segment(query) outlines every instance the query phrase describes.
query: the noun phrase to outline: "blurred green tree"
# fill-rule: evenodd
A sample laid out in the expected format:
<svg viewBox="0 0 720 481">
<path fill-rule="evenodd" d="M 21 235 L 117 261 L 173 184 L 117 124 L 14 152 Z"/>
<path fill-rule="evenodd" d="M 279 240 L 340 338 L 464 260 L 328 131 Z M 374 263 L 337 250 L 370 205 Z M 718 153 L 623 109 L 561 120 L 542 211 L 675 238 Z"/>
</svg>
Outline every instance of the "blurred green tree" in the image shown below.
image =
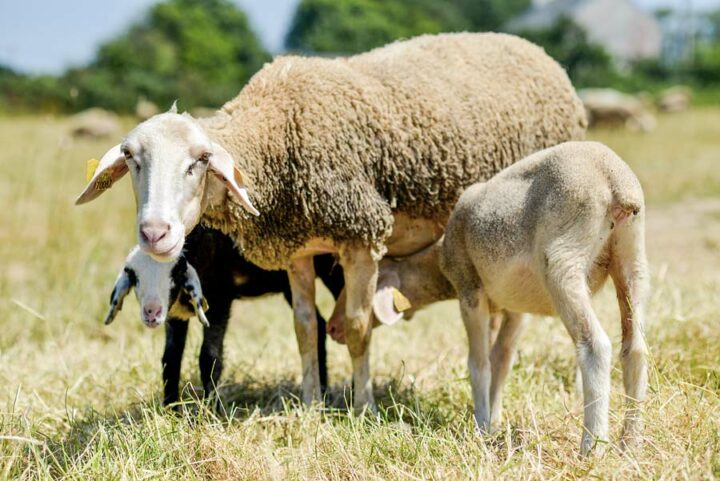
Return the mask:
<svg viewBox="0 0 720 481">
<path fill-rule="evenodd" d="M 177 98 L 185 108 L 202 105 L 215 107 L 237 94 L 244 84 L 270 57 L 263 49 L 251 29 L 244 13 L 228 0 L 169 0 L 153 7 L 143 21 L 130 27 L 127 32 L 101 46 L 94 62 L 84 68 L 69 70 L 63 80 L 74 94 L 64 99 L 70 109 L 81 109 L 93 106 L 100 106 L 119 111 L 133 111 L 139 96 L 145 97 L 164 107 Z"/>
<path fill-rule="evenodd" d="M 287 49 L 299 51 L 339 53 L 345 54 L 361 52 L 383 45 L 397 39 L 406 38 L 425 33 L 436 33 L 444 31 L 460 31 L 470 29 L 472 25 L 452 2 L 445 0 L 301 0 L 286 38 Z"/>
<path fill-rule="evenodd" d="M 0 112 L 7 111 L 57 111 L 62 109 L 63 105 L 60 100 L 65 94 L 66 90 L 59 78 L 47 75 L 37 76 L 30 76 L 22 75 L 5 66 L 0 66 Z"/>
<path fill-rule="evenodd" d="M 691 64 L 685 67 L 685 77 L 689 79 L 694 80 L 699 84 L 706 87 L 712 87 L 717 88 L 720 81 L 720 40 L 713 43 L 699 46 L 696 51 L 695 58 Z"/>
<path fill-rule="evenodd" d="M 476 31 L 501 30 L 503 25 L 512 17 L 530 6 L 531 0 L 301 0 L 286 39 L 287 48 L 293 50 L 316 52 L 345 53 L 356 53 L 380 46 L 397 39 L 406 38 L 425 33 L 472 30 Z"/>
<path fill-rule="evenodd" d="M 512 18 L 527 9 L 531 6 L 532 0 L 449 0 L 461 13 L 470 23 L 472 30 L 479 31 L 498 31 L 502 30 L 504 25 Z"/>
<path fill-rule="evenodd" d="M 565 68 L 575 87 L 596 86 L 606 86 L 611 85 L 618 80 L 619 75 L 614 66 L 612 58 L 603 47 L 590 42 L 584 29 L 576 24 L 570 18 L 560 18 L 550 29 L 518 32 L 519 35 L 545 48 L 546 52 Z"/>
</svg>

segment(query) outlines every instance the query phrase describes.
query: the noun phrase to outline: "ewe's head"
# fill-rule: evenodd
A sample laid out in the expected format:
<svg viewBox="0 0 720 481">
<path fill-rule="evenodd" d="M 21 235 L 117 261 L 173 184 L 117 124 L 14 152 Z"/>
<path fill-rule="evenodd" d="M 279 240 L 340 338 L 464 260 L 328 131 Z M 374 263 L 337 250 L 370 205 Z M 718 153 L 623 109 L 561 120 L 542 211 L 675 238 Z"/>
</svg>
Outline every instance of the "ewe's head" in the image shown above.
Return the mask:
<svg viewBox="0 0 720 481">
<path fill-rule="evenodd" d="M 174 262 L 161 263 L 153 259 L 136 246 L 129 254 L 121 271 L 118 276 L 110 298 L 110 308 L 105 320 L 105 324 L 111 323 L 122 307 L 124 299 L 133 288 L 141 308 L 141 319 L 146 326 L 154 328 L 164 323 L 168 313 L 176 302 L 186 302 L 191 305 L 199 319 L 205 326 L 209 325 L 204 313 L 207 308 L 207 304 L 203 296 L 201 284 L 196 271 L 182 256 Z"/>
<path fill-rule="evenodd" d="M 102 158 L 92 178 L 75 203 L 81 204 L 95 199 L 129 171 L 131 176 L 137 207 L 137 227 L 138 243 L 141 248 L 156 259 L 164 262 L 177 258 L 182 251 L 185 235 L 198 223 L 203 210 L 212 199 L 224 194 L 226 189 L 236 196 L 250 213 L 258 214 L 249 199 L 242 175 L 228 152 L 220 145 L 212 141 L 197 121 L 187 114 L 177 114 L 174 107 L 169 112 L 157 115 L 140 124 L 128 134 L 122 143 L 111 148 Z M 221 182 L 208 189 L 208 173 Z"/>
</svg>

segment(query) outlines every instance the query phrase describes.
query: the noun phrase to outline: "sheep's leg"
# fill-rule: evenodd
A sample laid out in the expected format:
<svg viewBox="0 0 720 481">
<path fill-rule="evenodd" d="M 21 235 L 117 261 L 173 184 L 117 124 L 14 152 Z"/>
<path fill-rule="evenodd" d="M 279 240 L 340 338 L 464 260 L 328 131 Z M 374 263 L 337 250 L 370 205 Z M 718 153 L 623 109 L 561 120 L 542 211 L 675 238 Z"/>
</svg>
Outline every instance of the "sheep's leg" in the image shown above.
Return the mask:
<svg viewBox="0 0 720 481">
<path fill-rule="evenodd" d="M 321 393 L 323 397 L 327 390 L 327 381 L 328 377 L 327 372 L 326 336 L 326 321 L 317 308 L 316 309 L 318 347 L 317 345 L 318 354 L 319 374 Z M 288 304 L 292 306 L 292 296 L 289 286 L 282 292 Z"/>
<path fill-rule="evenodd" d="M 216 403 L 214 409 L 222 407 L 217 391 L 223 368 L 223 354 L 224 340 L 231 308 L 231 302 L 212 299 L 208 301 L 211 308 L 206 312 L 210 327 L 204 327 L 204 335 L 199 357 L 200 373 L 205 395 L 212 403 Z"/>
<path fill-rule="evenodd" d="M 162 358 L 162 371 L 164 386 L 164 396 L 163 405 L 167 406 L 179 401 L 179 385 L 181 369 L 182 356 L 185 348 L 188 325 L 187 321 L 174 318 L 168 318 L 166 325 L 166 339 L 164 352 Z"/>
<path fill-rule="evenodd" d="M 610 273 L 615 286 L 621 314 L 622 340 L 621 360 L 623 372 L 623 380 L 626 396 L 626 411 L 621 441 L 622 447 L 628 447 L 638 442 L 641 429 L 641 404 L 645 399 L 648 381 L 646 356 L 647 350 L 644 335 L 644 305 L 648 288 L 648 270 L 645 252 L 642 218 L 637 218 L 631 223 L 620 226 L 613 249 L 613 257 L 610 268 Z"/>
<path fill-rule="evenodd" d="M 492 378 L 490 356 L 490 316 L 488 302 L 482 288 L 464 288 L 458 292 L 460 308 L 468 339 L 469 345 L 468 366 L 474 402 L 474 410 L 477 426 L 481 432 L 486 433 L 490 432 L 490 387 Z"/>
<path fill-rule="evenodd" d="M 593 309 L 584 271 L 580 270 L 559 268 L 551 264 L 548 275 L 548 287 L 559 315 L 576 345 L 577 359 L 582 376 L 584 403 L 584 430 L 581 442 L 581 454 L 586 455 L 595 447 L 596 441 L 607 442 L 608 438 L 609 394 L 610 389 L 611 343 L 599 322 Z M 595 450 L 599 453 L 604 449 L 600 443 Z"/>
<path fill-rule="evenodd" d="M 514 361 L 516 351 L 517 343 L 521 333 L 527 317 L 523 314 L 513 313 L 506 313 L 502 324 L 493 344 L 490 358 L 492 373 L 490 392 L 491 418 L 491 425 L 498 422 L 500 419 L 502 408 L 502 390 L 508 374 L 512 368 Z"/>
<path fill-rule="evenodd" d="M 507 315 L 504 311 L 500 311 L 492 314 L 490 320 L 490 341 L 491 345 L 494 345 L 497 339 L 504 320 Z"/>
<path fill-rule="evenodd" d="M 327 364 L 326 339 L 326 321 L 319 311 L 316 308 L 317 324 L 317 350 L 319 370 L 319 378 L 321 393 L 324 396 L 327 390 L 328 383 Z"/>
<path fill-rule="evenodd" d="M 356 413 L 360 413 L 366 408 L 375 410 L 369 362 L 369 351 L 372 329 L 370 317 L 373 296 L 376 289 L 378 273 L 378 266 L 369 248 L 345 248 L 340 251 L 340 262 L 343 268 L 346 288 L 346 316 L 344 326 L 345 338 L 352 361 L 353 373 L 353 405 Z"/>
<path fill-rule="evenodd" d="M 492 330 L 489 303 L 476 269 L 466 252 L 462 234 L 456 229 L 451 229 L 446 233 L 444 249 L 444 253 L 453 252 L 452 257 L 443 255 L 440 261 L 441 269 L 457 292 L 462 317 L 468 338 L 469 349 L 468 366 L 474 403 L 474 415 L 478 429 L 484 433 L 489 432 L 491 419 L 490 388 L 492 380 L 490 353 Z"/>
<path fill-rule="evenodd" d="M 301 357 L 302 371 L 302 398 L 305 405 L 321 399 L 320 381 L 319 377 L 317 323 L 315 300 L 315 273 L 312 256 L 292 260 L 288 274 L 292 295 L 292 303 L 294 314 L 294 324 L 296 336 Z"/>
</svg>

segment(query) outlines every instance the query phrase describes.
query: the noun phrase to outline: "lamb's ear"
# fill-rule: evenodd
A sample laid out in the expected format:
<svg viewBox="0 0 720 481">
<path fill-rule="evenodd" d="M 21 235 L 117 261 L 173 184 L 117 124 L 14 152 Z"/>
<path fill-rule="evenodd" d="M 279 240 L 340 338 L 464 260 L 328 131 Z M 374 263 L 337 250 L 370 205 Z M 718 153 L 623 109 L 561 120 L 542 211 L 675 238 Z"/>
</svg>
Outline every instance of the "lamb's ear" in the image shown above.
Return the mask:
<svg viewBox="0 0 720 481">
<path fill-rule="evenodd" d="M 125 298 L 135 284 L 136 280 L 134 272 L 130 268 L 125 267 L 118 276 L 110 298 L 110 307 L 103 324 L 107 325 L 111 323 L 115 318 L 117 314 L 121 309 Z"/>
<path fill-rule="evenodd" d="M 96 198 L 107 190 L 128 171 L 125 157 L 121 150 L 120 143 L 110 149 L 101 159 L 95 171 L 84 190 L 75 201 L 76 205 L 84 204 Z"/>
<path fill-rule="evenodd" d="M 184 289 L 190 297 L 190 301 L 199 320 L 204 326 L 209 327 L 210 325 L 205 313 L 209 308 L 207 301 L 203 295 L 201 283 L 197 272 L 192 265 L 188 263 L 187 265 Z"/>
<path fill-rule="evenodd" d="M 378 321 L 383 324 L 389 325 L 393 325 L 403 318 L 403 312 L 411 308 L 411 302 L 399 291 L 400 281 L 398 277 L 394 272 L 383 276 L 378 280 L 378 287 L 373 298 L 373 313 Z"/>
<path fill-rule="evenodd" d="M 248 195 L 244 180 L 244 175 L 237 167 L 231 156 L 223 147 L 216 143 L 212 143 L 213 151 L 209 161 L 209 169 L 228 189 L 241 203 L 246 210 L 254 215 L 259 215 L 259 213 L 252 204 Z"/>
</svg>

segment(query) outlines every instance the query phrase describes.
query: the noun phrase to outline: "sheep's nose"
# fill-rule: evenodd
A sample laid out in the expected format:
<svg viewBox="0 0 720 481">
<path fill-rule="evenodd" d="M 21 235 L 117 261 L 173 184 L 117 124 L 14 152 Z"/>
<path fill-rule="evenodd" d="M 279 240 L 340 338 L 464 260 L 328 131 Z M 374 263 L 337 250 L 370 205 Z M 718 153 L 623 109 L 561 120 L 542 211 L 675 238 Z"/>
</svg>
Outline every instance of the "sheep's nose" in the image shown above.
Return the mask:
<svg viewBox="0 0 720 481">
<path fill-rule="evenodd" d="M 154 321 L 158 319 L 161 315 L 162 311 L 162 306 L 158 304 L 154 304 L 145 305 L 144 310 L 145 317 L 147 321 Z"/>
<path fill-rule="evenodd" d="M 170 223 L 158 220 L 152 220 L 148 221 L 144 221 L 140 226 L 141 235 L 143 240 L 144 241 L 151 245 L 157 244 L 161 240 L 165 238 L 169 234 L 171 227 Z"/>
</svg>

